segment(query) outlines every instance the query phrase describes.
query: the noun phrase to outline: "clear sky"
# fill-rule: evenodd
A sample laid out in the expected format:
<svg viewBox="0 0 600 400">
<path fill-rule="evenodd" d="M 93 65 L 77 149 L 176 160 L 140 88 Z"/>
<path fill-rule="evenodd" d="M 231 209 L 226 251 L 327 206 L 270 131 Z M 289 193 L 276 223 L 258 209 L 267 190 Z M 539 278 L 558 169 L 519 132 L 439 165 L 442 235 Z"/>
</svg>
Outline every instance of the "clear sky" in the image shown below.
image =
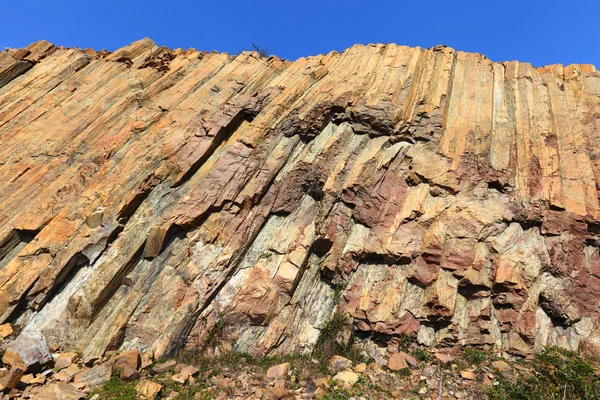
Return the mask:
<svg viewBox="0 0 600 400">
<path fill-rule="evenodd" d="M 600 69 L 600 0 L 504 0 L 451 0 L 375 1 L 279 0 L 275 1 L 201 0 L 8 0 L 1 6 L 0 47 L 21 47 L 42 38 L 59 45 L 113 50 L 143 37 L 150 37 L 159 45 L 235 53 L 254 44 L 267 47 L 271 53 L 289 59 L 344 49 L 356 43 L 396 43 L 404 45 L 427 47 L 444 44 L 459 50 L 483 53 L 494 61 L 517 60 L 530 62 L 536 66 L 557 63 L 593 63 Z"/>
</svg>

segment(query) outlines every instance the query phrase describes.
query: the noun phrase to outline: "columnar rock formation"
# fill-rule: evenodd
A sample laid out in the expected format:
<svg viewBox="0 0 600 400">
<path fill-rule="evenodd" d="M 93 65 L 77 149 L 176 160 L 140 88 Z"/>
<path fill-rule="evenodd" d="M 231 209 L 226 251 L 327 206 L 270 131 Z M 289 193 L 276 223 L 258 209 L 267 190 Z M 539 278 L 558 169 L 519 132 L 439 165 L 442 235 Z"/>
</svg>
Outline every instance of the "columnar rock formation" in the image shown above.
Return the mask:
<svg viewBox="0 0 600 400">
<path fill-rule="evenodd" d="M 600 74 L 590 65 L 536 67 L 520 62 L 494 63 L 482 55 L 459 52 L 443 46 L 427 49 L 387 45 L 355 46 L 343 52 L 288 61 L 247 52 L 238 55 L 160 48 L 147 38 L 111 53 L 56 47 L 44 41 L 0 56 L 0 321 L 43 332 L 49 344 L 96 355 L 110 349 L 137 349 L 161 355 L 203 339 L 218 326 L 235 350 L 260 355 L 311 351 L 324 325 L 337 313 L 346 314 L 360 342 L 372 353 L 393 345 L 405 335 L 414 335 L 420 343 L 431 346 L 481 345 L 499 348 L 512 355 L 527 356 L 543 345 L 556 344 L 576 350 L 581 344 L 600 345 L 600 215 L 598 197 L 600 170 Z"/>
</svg>

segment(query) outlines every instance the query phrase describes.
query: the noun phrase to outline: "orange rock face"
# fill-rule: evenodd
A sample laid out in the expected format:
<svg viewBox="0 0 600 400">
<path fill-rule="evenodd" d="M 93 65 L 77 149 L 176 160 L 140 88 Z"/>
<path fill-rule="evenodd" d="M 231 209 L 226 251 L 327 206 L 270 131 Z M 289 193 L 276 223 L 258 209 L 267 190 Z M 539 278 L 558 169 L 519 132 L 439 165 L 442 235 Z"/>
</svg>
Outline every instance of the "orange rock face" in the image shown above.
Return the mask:
<svg viewBox="0 0 600 400">
<path fill-rule="evenodd" d="M 580 343 L 599 344 L 600 232 L 598 193 L 600 166 L 600 75 L 592 65 L 534 67 L 520 62 L 495 63 L 481 55 L 458 52 L 443 46 L 427 49 L 372 44 L 290 62 L 247 52 L 236 55 L 161 48 L 145 38 L 113 53 L 57 47 L 42 41 L 27 48 L 0 54 L 0 322 L 44 333 L 48 343 L 95 356 L 114 349 L 169 354 L 185 345 L 208 347 L 216 334 L 235 350 L 259 355 L 311 351 L 332 315 L 342 312 L 354 328 L 357 343 L 375 354 L 383 343 L 395 347 L 406 334 L 429 346 L 481 345 L 524 357 L 550 343 L 577 350 Z"/>
</svg>

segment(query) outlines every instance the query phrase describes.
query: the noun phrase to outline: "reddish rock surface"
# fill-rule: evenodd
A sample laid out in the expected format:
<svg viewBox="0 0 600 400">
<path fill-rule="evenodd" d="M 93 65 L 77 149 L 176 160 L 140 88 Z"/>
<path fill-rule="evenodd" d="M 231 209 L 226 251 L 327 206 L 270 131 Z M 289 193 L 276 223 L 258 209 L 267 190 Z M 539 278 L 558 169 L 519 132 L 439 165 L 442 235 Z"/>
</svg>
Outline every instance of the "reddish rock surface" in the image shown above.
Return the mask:
<svg viewBox="0 0 600 400">
<path fill-rule="evenodd" d="M 591 65 L 533 67 L 519 62 L 494 63 L 482 55 L 459 52 L 443 46 L 427 49 L 387 45 L 354 46 L 346 51 L 288 61 L 247 52 L 237 55 L 162 48 L 145 38 L 113 53 L 61 48 L 42 42 L 0 56 L 0 322 L 43 333 L 49 345 L 96 356 L 108 350 L 136 350 L 162 356 L 185 346 L 198 346 L 217 329 L 228 347 L 257 356 L 311 351 L 334 312 L 344 313 L 358 334 L 354 337 L 375 358 L 387 357 L 380 341 L 395 345 L 407 335 L 428 346 L 481 345 L 524 357 L 550 343 L 577 350 L 580 344 L 600 346 L 598 300 L 600 294 L 599 205 L 600 74 Z"/>
</svg>

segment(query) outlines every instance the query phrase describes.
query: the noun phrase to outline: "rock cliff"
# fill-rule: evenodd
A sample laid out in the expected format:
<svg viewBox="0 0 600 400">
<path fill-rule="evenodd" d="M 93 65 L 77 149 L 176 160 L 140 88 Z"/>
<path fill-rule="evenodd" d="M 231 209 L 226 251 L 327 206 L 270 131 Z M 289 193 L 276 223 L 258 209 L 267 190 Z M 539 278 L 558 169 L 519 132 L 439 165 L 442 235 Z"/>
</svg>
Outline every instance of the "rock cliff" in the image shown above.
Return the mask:
<svg viewBox="0 0 600 400">
<path fill-rule="evenodd" d="M 46 41 L 0 54 L 0 322 L 43 333 L 49 345 L 96 355 L 115 349 L 134 349 L 162 356 L 203 340 L 218 328 L 233 349 L 258 356 L 311 351 L 331 317 L 341 313 L 353 325 L 345 339 L 358 341 L 372 355 L 412 335 L 423 345 L 445 347 L 471 345 L 494 347 L 522 358 L 551 343 L 576 350 L 582 344 L 600 347 L 600 214 L 597 190 L 600 182 L 600 75 L 592 65 L 534 67 L 520 62 L 494 63 L 482 55 L 459 52 L 443 46 L 427 49 L 387 45 L 354 46 L 346 51 L 288 61 L 247 52 L 237 55 L 162 48 L 145 38 L 113 53 L 55 47 Z"/>
</svg>

